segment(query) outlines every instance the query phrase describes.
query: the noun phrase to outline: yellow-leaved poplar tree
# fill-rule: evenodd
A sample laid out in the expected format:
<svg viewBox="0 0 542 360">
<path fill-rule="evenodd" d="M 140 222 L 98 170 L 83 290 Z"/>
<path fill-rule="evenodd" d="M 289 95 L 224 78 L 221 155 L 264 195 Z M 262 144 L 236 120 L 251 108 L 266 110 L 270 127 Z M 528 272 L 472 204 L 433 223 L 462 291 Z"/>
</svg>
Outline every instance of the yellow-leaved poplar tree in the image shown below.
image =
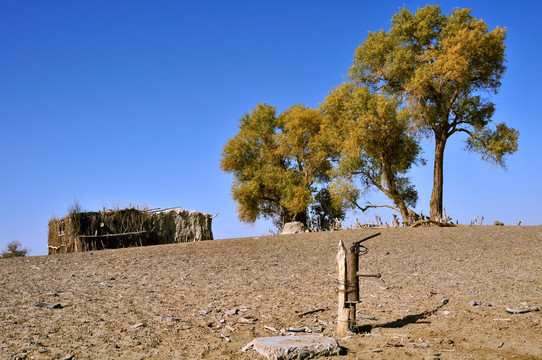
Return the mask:
<svg viewBox="0 0 542 360">
<path fill-rule="evenodd" d="M 420 133 L 431 136 L 434 140 L 434 161 L 433 188 L 430 203 L 430 215 L 432 220 L 441 220 L 443 205 L 443 171 L 444 151 L 448 138 L 457 133 L 466 133 L 466 149 L 480 154 L 483 159 L 504 167 L 506 155 L 516 152 L 519 132 L 503 123 L 493 124 L 494 104 L 486 97 L 490 93 L 496 93 L 501 85 L 501 79 L 505 71 L 505 43 L 506 29 L 498 27 L 490 31 L 485 22 L 472 16 L 470 9 L 455 9 L 449 14 L 443 14 L 438 5 L 429 5 L 418 9 L 415 13 L 403 8 L 393 16 L 390 31 L 371 32 L 356 51 L 349 75 L 350 81 L 358 86 L 368 87 L 372 92 L 401 99 L 403 107 L 410 109 L 411 117 L 410 125 Z"/>
<path fill-rule="evenodd" d="M 232 197 L 236 202 L 240 221 L 251 223 L 260 218 L 272 219 L 279 226 L 288 221 L 299 221 L 309 226 L 308 211 L 310 206 L 316 202 L 316 196 L 329 181 L 329 172 L 331 168 L 331 161 L 335 153 L 329 142 L 329 130 L 325 128 L 324 117 L 321 111 L 301 105 L 294 105 L 277 116 L 275 107 L 265 104 L 258 104 L 256 108 L 246 114 L 240 119 L 239 132 L 228 141 L 223 148 L 220 166 L 226 172 L 233 174 Z M 337 217 L 344 217 L 344 212 L 337 210 L 333 215 Z"/>
</svg>

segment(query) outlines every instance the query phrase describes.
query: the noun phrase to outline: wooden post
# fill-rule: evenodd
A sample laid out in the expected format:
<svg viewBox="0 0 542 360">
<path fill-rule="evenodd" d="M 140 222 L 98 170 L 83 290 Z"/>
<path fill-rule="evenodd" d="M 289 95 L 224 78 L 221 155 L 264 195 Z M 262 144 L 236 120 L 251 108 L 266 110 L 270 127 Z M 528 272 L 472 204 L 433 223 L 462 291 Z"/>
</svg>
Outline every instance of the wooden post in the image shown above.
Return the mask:
<svg viewBox="0 0 542 360">
<path fill-rule="evenodd" d="M 349 325 L 349 309 L 346 304 L 347 296 L 346 286 L 347 282 L 346 255 L 346 249 L 341 239 L 338 246 L 338 252 L 336 258 L 338 277 L 338 311 L 337 330 L 337 334 L 343 334 L 347 332 Z"/>
</svg>

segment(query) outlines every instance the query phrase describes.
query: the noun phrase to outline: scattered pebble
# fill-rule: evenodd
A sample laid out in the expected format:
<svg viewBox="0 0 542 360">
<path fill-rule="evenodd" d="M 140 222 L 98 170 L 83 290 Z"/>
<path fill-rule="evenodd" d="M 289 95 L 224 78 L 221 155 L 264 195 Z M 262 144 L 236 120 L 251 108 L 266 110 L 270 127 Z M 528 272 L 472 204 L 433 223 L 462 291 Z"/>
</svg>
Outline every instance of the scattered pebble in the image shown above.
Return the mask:
<svg viewBox="0 0 542 360">
<path fill-rule="evenodd" d="M 404 343 L 403 343 L 399 341 L 400 342 L 391 343 L 389 342 L 385 345 L 383 346 L 388 347 L 403 347 L 405 346 Z"/>
<path fill-rule="evenodd" d="M 35 304 L 34 305 L 34 306 L 39 307 L 47 308 L 52 309 L 60 309 L 64 307 L 59 303 L 55 304 L 44 302 L 39 302 Z"/>
<path fill-rule="evenodd" d="M 443 311 L 442 314 L 446 316 L 449 316 L 451 314 L 450 311 Z"/>
<path fill-rule="evenodd" d="M 170 322 L 180 322 L 181 320 L 181 319 L 176 317 L 170 316 L 163 316 L 163 319 Z"/>
<path fill-rule="evenodd" d="M 242 317 L 237 320 L 238 323 L 248 324 L 252 324 L 256 321 L 255 319 L 251 319 Z"/>
<path fill-rule="evenodd" d="M 320 333 L 324 331 L 324 327 L 321 325 L 312 325 L 308 326 L 309 331 L 315 333 Z"/>
<path fill-rule="evenodd" d="M 270 331 L 277 332 L 277 329 L 274 328 L 266 325 L 264 325 L 264 329 Z"/>
<path fill-rule="evenodd" d="M 289 327 L 287 330 L 291 332 L 304 332 L 308 329 L 305 327 Z"/>
<path fill-rule="evenodd" d="M 531 307 L 529 308 L 520 309 L 506 308 L 506 310 L 508 313 L 517 314 L 521 314 L 531 312 L 541 311 L 540 310 L 538 307 Z"/>
<path fill-rule="evenodd" d="M 473 301 L 475 300 L 469 302 L 470 306 L 474 307 L 479 306 L 492 306 L 492 303 L 484 303 L 477 301 Z"/>
<path fill-rule="evenodd" d="M 237 314 L 239 310 L 236 308 L 232 309 L 230 309 L 225 312 L 225 315 L 230 316 L 232 316 L 237 315 Z"/>
</svg>

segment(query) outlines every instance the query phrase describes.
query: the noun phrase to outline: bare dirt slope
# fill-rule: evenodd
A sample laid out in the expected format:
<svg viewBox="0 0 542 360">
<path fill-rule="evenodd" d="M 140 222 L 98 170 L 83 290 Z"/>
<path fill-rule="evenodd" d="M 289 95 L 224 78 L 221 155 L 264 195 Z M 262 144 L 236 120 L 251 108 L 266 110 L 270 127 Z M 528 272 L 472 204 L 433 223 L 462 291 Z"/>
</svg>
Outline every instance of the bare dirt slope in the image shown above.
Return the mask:
<svg viewBox="0 0 542 360">
<path fill-rule="evenodd" d="M 241 349 L 255 337 L 279 335 L 282 328 L 318 325 L 323 327 L 323 335 L 335 337 L 348 352 L 336 359 L 542 359 L 542 312 L 509 315 L 504 308 L 542 307 L 542 227 L 483 227 L 359 230 L 211 241 L 14 259 L 0 259 L 0 359 L 60 359 L 70 355 L 75 359 L 256 359 L 260 356 L 252 351 L 241 353 Z M 382 278 L 362 280 L 358 321 L 365 333 L 335 336 L 337 292 L 335 258 L 339 239 L 349 243 L 378 231 L 383 235 L 365 242 L 370 251 L 360 259 L 361 268 L 382 272 Z M 34 306 L 38 302 L 61 304 L 62 308 L 51 309 Z M 324 309 L 304 316 L 298 314 L 316 309 Z M 484 306 L 470 306 L 473 300 Z"/>
</svg>

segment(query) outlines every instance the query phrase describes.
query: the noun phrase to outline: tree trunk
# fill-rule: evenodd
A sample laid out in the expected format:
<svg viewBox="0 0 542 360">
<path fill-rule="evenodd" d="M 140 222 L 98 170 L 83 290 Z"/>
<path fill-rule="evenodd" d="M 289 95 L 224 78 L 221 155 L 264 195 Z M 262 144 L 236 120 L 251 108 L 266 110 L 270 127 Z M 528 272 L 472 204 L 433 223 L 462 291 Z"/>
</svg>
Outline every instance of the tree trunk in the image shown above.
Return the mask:
<svg viewBox="0 0 542 360">
<path fill-rule="evenodd" d="M 303 223 L 306 228 L 308 227 L 308 220 L 307 211 L 303 211 L 305 212 L 300 212 L 295 214 L 292 221 L 298 221 L 302 223 Z"/>
<path fill-rule="evenodd" d="M 396 204 L 399 208 L 402 220 L 403 223 L 409 225 L 411 222 L 410 214 L 408 209 L 404 202 L 401 200 L 402 201 L 398 201 Z"/>
<path fill-rule="evenodd" d="M 399 210 L 400 214 L 401 214 L 402 222 L 406 224 L 410 224 L 410 216 L 409 211 L 402 197 L 397 188 L 396 184 L 396 180 L 393 172 L 387 164 L 381 156 L 382 170 L 382 175 L 384 178 L 387 185 L 387 189 L 381 189 L 384 193 L 387 196 L 393 201 L 395 205 Z"/>
<path fill-rule="evenodd" d="M 434 171 L 433 180 L 433 186 L 432 193 L 430 201 L 430 219 L 435 221 L 439 221 L 442 219 L 443 207 L 443 169 L 444 153 L 446 141 L 446 137 L 440 137 L 436 135 L 435 138 Z"/>
</svg>

